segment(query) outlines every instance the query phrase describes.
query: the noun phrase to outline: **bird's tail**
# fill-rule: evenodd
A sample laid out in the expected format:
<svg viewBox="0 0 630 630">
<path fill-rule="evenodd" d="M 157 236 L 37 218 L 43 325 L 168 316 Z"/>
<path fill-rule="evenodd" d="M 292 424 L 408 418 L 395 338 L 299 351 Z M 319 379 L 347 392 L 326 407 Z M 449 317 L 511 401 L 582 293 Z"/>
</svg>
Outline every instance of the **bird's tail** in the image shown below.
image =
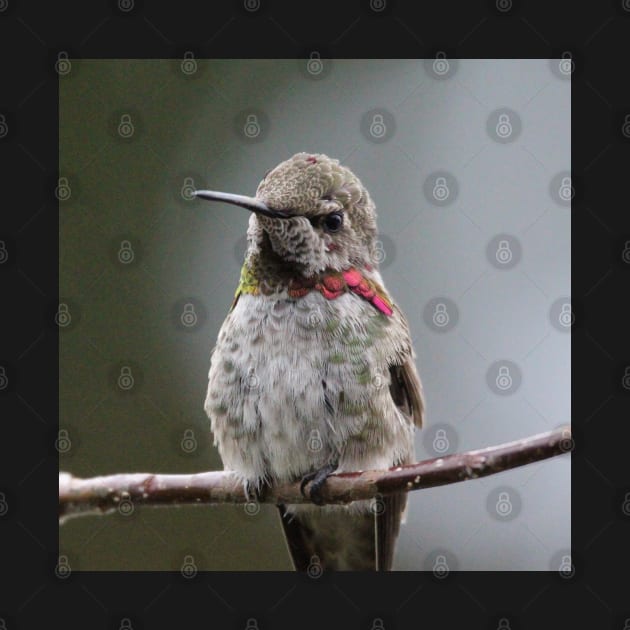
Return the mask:
<svg viewBox="0 0 630 630">
<path fill-rule="evenodd" d="M 406 501 L 406 493 L 401 493 L 378 498 L 372 504 L 372 509 L 362 512 L 341 506 L 318 508 L 310 506 L 305 510 L 293 505 L 289 511 L 285 505 L 278 506 L 286 541 L 295 569 L 315 574 L 321 570 L 380 571 L 391 571 L 395 546 Z"/>
</svg>

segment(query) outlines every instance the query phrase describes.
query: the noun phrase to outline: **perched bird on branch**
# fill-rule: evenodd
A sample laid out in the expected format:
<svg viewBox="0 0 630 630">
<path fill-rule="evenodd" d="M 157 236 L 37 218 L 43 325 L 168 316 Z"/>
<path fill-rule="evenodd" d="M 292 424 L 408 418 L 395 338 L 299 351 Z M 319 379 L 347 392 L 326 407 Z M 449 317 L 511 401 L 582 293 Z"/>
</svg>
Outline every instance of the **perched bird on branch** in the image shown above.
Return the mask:
<svg viewBox="0 0 630 630">
<path fill-rule="evenodd" d="M 196 197 L 234 204 L 250 210 L 248 246 L 238 288 L 212 354 L 205 407 L 225 469 L 237 473 L 249 493 L 257 493 L 266 484 L 300 479 L 313 504 L 279 505 L 282 525 L 296 570 L 390 570 L 397 536 L 407 500 L 406 493 L 390 494 L 372 501 L 357 501 L 349 505 L 320 505 L 322 486 L 332 472 L 381 469 L 414 462 L 414 426 L 421 427 L 424 407 L 407 321 L 386 290 L 378 266 L 382 252 L 378 245 L 375 206 L 363 184 L 351 171 L 326 155 L 299 153 L 267 172 L 253 197 L 199 190 Z"/>
</svg>

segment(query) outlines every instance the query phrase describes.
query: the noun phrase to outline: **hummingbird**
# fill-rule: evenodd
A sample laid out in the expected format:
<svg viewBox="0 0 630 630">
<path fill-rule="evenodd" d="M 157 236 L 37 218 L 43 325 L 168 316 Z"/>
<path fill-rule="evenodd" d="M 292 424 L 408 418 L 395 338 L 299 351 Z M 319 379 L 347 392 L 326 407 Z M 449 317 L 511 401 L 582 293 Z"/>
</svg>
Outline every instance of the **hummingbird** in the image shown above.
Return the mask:
<svg viewBox="0 0 630 630">
<path fill-rule="evenodd" d="M 253 197 L 206 190 L 195 191 L 198 198 L 228 203 L 250 210 L 246 253 L 234 299 L 211 354 L 205 410 L 225 469 L 237 474 L 249 496 L 276 482 L 301 481 L 302 494 L 311 501 L 297 505 L 277 505 L 293 567 L 299 572 L 315 567 L 325 570 L 391 570 L 395 545 L 406 506 L 406 493 L 389 494 L 371 501 L 358 501 L 345 505 L 323 505 L 321 490 L 332 473 L 383 469 L 415 462 L 414 432 L 423 422 L 424 402 L 407 320 L 387 291 L 378 269 L 382 248 L 378 241 L 375 206 L 366 188 L 352 171 L 327 155 L 299 152 L 266 173 Z"/>
</svg>

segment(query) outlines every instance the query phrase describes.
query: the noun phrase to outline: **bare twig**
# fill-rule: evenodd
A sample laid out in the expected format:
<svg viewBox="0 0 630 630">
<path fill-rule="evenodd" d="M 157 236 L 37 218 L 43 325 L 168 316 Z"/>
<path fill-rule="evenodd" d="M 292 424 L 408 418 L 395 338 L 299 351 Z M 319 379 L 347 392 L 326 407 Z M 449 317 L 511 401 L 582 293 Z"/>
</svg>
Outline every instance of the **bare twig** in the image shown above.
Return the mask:
<svg viewBox="0 0 630 630">
<path fill-rule="evenodd" d="M 363 471 L 335 474 L 328 478 L 321 493 L 324 502 L 330 504 L 342 504 L 374 498 L 394 492 L 418 490 L 478 478 L 566 453 L 574 447 L 569 425 L 550 431 L 512 442 L 473 451 L 449 455 L 387 470 Z M 59 517 L 61 521 L 73 516 L 89 514 L 103 514 L 118 510 L 122 513 L 133 511 L 135 506 L 174 506 L 248 502 L 242 483 L 230 472 L 215 471 L 188 475 L 176 474 L 125 473 L 86 479 L 76 478 L 65 472 L 59 473 Z M 259 501 L 269 503 L 304 503 L 309 501 L 301 494 L 299 481 L 266 488 Z"/>
</svg>

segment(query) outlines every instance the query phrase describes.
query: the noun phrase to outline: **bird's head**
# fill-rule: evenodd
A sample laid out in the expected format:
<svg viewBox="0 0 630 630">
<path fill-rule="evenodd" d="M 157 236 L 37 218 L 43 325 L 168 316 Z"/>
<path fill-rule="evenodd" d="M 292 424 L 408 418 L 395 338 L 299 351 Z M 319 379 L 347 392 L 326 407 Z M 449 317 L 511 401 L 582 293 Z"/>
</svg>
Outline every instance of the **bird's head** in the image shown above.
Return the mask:
<svg viewBox="0 0 630 630">
<path fill-rule="evenodd" d="M 374 205 L 361 181 L 337 160 L 322 154 L 298 153 L 269 171 L 260 183 L 254 198 L 210 191 L 197 191 L 197 197 L 230 203 L 244 207 L 252 211 L 248 233 L 249 252 L 262 256 L 271 256 L 296 267 L 306 277 L 326 269 L 342 270 L 352 266 L 361 268 L 366 265 L 379 266 L 376 245 L 376 215 Z"/>
</svg>

